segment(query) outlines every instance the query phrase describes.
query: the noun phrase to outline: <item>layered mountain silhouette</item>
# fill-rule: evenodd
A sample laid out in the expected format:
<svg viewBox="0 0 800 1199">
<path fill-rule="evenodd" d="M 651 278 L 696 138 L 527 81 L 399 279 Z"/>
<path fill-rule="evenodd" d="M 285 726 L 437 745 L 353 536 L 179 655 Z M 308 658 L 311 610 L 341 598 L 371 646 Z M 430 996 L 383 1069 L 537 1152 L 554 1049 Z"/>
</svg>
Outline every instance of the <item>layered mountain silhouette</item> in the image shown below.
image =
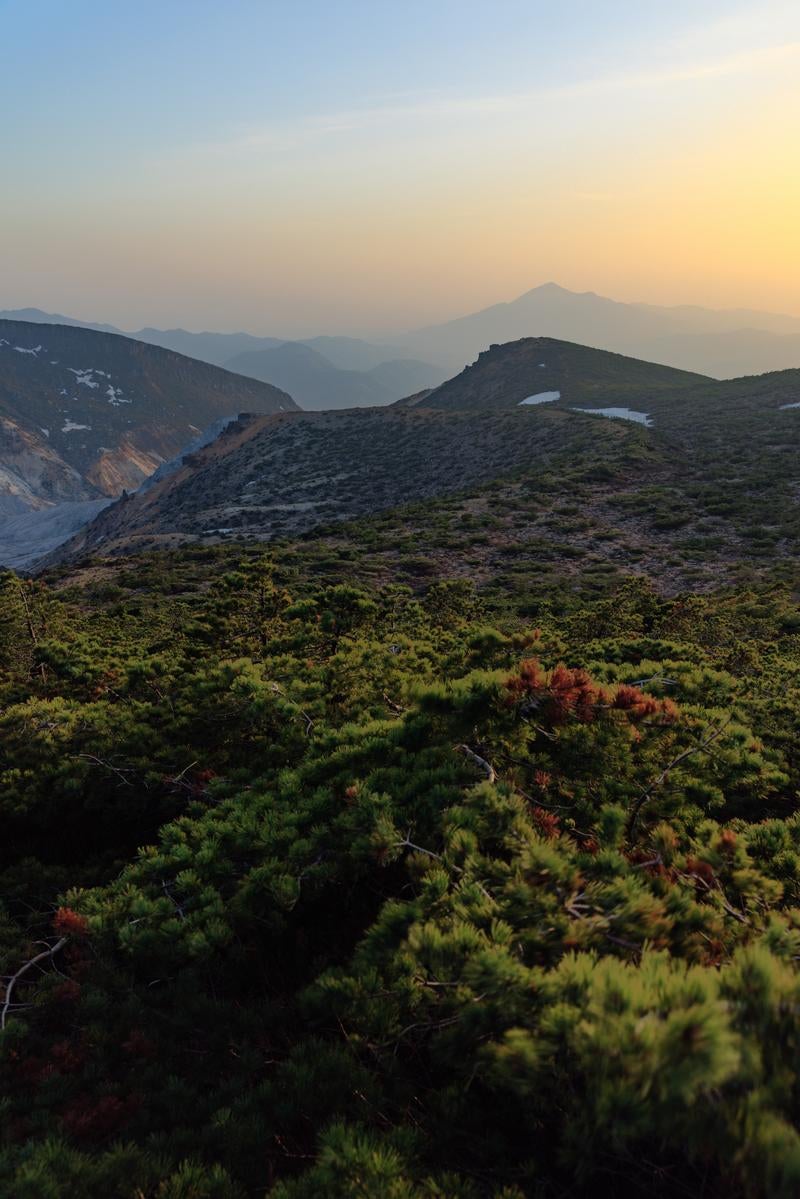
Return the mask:
<svg viewBox="0 0 800 1199">
<path fill-rule="evenodd" d="M 272 383 L 291 392 L 303 409 L 322 410 L 385 405 L 422 388 L 427 388 L 440 383 L 446 373 L 423 362 L 399 359 L 380 363 L 368 369 L 343 369 L 335 366 L 329 359 L 309 345 L 297 342 L 288 342 L 273 348 L 243 353 L 228 361 L 228 367 L 240 374 Z"/>
<path fill-rule="evenodd" d="M 90 501 L 135 487 L 213 421 L 243 411 L 273 412 L 296 409 L 293 398 L 272 386 L 119 335 L 72 326 L 1 320 L 0 325 L 0 513 L 8 515 L 57 503 Z"/>
<path fill-rule="evenodd" d="M 716 310 L 686 305 L 669 307 L 637 303 L 623 303 L 590 292 L 578 293 L 548 282 L 509 302 L 499 303 L 457 319 L 389 337 L 378 344 L 356 338 L 325 336 L 302 339 L 302 343 L 319 353 L 335 368 L 363 372 L 394 361 L 413 359 L 439 374 L 432 382 L 425 378 L 405 393 L 441 383 L 443 379 L 470 363 L 488 346 L 528 337 L 547 337 L 566 340 L 723 379 L 800 367 L 800 318 L 748 309 Z M 163 330 L 145 327 L 131 336 L 219 365 L 228 365 L 239 355 L 271 350 L 287 342 L 286 338 L 256 337 L 246 333 L 193 333 L 181 329 Z M 12 318 L 53 323 L 82 324 L 69 317 L 49 315 L 39 310 L 28 309 L 0 314 Z M 96 325 L 92 328 L 120 332 L 111 326 Z"/>
<path fill-rule="evenodd" d="M 407 349 L 400 345 L 382 345 L 351 337 L 319 336 L 301 342 L 272 337 L 258 337 L 245 333 L 190 332 L 182 329 L 160 330 L 149 326 L 128 335 L 111 325 L 87 324 L 59 314 L 49 314 L 37 309 L 0 311 L 0 319 L 69 325 L 132 337 L 285 389 L 304 407 L 318 409 L 387 404 L 422 388 L 436 386 L 447 378 L 449 372 L 441 367 L 409 358 Z"/>
<path fill-rule="evenodd" d="M 691 306 L 669 307 L 622 303 L 588 292 L 578 294 L 551 283 L 533 289 L 509 303 L 500 303 L 464 317 L 404 334 L 403 340 L 417 357 L 435 356 L 435 360 L 456 369 L 474 360 L 478 353 L 489 345 L 532 336 L 563 339 L 721 378 L 800 366 L 800 318 L 740 309 L 718 311 Z"/>
</svg>

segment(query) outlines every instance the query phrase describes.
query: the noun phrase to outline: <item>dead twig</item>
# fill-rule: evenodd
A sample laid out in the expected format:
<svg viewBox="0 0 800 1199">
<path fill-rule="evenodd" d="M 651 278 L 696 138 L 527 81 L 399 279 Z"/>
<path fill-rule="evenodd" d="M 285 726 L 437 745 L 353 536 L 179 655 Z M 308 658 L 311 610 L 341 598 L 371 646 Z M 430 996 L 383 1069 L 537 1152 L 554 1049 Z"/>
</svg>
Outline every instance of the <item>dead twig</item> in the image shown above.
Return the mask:
<svg viewBox="0 0 800 1199">
<path fill-rule="evenodd" d="M 94 755 L 85 753 L 77 755 L 79 759 L 87 761 L 94 765 L 99 766 L 109 771 L 118 777 L 122 785 L 129 786 L 133 785 L 130 780 L 126 777 L 129 772 L 123 768 L 116 767 L 111 763 Z"/>
<path fill-rule="evenodd" d="M 10 979 L 6 987 L 4 1004 L 0 1016 L 0 1030 L 5 1029 L 7 1017 L 12 1005 L 12 997 L 14 988 L 19 980 L 35 965 L 42 961 L 52 957 L 63 948 L 67 941 L 68 937 L 62 937 L 53 945 L 44 950 L 25 963 Z"/>
<path fill-rule="evenodd" d="M 297 703 L 289 698 L 281 687 L 277 683 L 273 682 L 270 687 L 274 693 L 279 695 L 287 701 L 299 713 L 306 723 L 306 735 L 309 736 L 314 727 L 314 721 Z"/>
<path fill-rule="evenodd" d="M 455 747 L 457 751 L 461 753 L 466 757 L 483 772 L 489 782 L 493 783 L 497 777 L 494 769 L 490 763 L 476 753 L 465 744 L 462 744 Z"/>
</svg>

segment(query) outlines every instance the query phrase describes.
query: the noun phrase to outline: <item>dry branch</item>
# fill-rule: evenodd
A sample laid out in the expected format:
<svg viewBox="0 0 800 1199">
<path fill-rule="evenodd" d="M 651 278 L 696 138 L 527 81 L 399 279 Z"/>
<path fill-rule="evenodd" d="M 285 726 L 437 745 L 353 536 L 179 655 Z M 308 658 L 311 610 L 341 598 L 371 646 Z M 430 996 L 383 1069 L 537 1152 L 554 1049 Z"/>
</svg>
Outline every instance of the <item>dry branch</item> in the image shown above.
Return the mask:
<svg viewBox="0 0 800 1199">
<path fill-rule="evenodd" d="M 13 991 L 16 984 L 32 967 L 41 961 L 52 957 L 63 948 L 67 941 L 68 937 L 62 937 L 52 946 L 41 952 L 28 961 L 12 976 L 7 984 L 4 1003 L 0 1017 L 0 1030 L 5 1029 L 7 1017 L 11 1006 Z"/>
</svg>

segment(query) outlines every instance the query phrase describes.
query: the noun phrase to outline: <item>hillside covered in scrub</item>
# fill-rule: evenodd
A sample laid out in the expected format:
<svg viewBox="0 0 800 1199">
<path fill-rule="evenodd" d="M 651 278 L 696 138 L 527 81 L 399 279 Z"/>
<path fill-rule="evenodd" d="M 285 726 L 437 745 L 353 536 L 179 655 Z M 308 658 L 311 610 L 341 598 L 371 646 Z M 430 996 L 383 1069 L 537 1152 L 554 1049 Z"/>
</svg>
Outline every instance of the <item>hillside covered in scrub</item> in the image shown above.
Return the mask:
<svg viewBox="0 0 800 1199">
<path fill-rule="evenodd" d="M 27 1199 L 67 1195 L 140 1199 L 351 1196 L 557 1197 L 611 1191 L 624 1196 L 794 1196 L 800 1183 L 797 1020 L 800 925 L 797 720 L 800 713 L 800 615 L 793 578 L 771 583 L 755 560 L 725 592 L 666 595 L 657 580 L 593 573 L 579 557 L 558 580 L 532 562 L 522 587 L 504 588 L 489 558 L 471 580 L 469 534 L 423 571 L 402 548 L 402 513 L 271 547 L 200 547 L 128 559 L 96 559 L 32 582 L 7 574 L 0 590 L 0 799 L 5 835 L 0 849 L 3 1109 L 0 1190 Z M 433 541 L 445 510 L 435 503 L 414 517 Z"/>
</svg>

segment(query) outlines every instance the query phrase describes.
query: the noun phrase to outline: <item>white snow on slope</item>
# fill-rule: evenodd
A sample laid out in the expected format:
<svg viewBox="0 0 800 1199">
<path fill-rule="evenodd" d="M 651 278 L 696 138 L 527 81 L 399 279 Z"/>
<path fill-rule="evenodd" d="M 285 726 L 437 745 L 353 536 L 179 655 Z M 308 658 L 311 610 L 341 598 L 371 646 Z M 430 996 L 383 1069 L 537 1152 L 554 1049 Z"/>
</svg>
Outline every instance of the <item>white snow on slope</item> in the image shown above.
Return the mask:
<svg viewBox="0 0 800 1199">
<path fill-rule="evenodd" d="M 81 430 L 90 430 L 92 426 L 90 426 L 73 422 L 68 418 L 62 428 L 62 433 L 66 433 Z"/>
<path fill-rule="evenodd" d="M 78 384 L 83 385 L 92 389 L 97 389 L 100 384 L 96 381 L 91 376 L 95 373 L 93 369 L 81 370 L 73 368 L 66 368 L 76 376 L 76 380 Z"/>
<path fill-rule="evenodd" d="M 116 388 L 111 385 L 109 385 L 106 390 L 106 394 L 108 398 L 108 403 L 114 406 L 118 406 L 122 404 L 127 404 L 132 403 L 132 400 L 123 398 L 123 393 L 121 388 Z"/>
<path fill-rule="evenodd" d="M 13 348 L 19 353 L 24 354 L 28 354 L 36 356 L 42 349 L 43 347 L 40 345 L 34 348 L 27 348 L 16 346 Z"/>
<path fill-rule="evenodd" d="M 653 422 L 648 414 L 625 407 L 611 407 L 607 408 L 575 408 L 572 410 L 584 413 L 598 415 L 614 419 L 622 419 L 639 423 L 648 427 L 652 426 Z"/>
<path fill-rule="evenodd" d="M 545 403 L 554 402 L 560 399 L 561 391 L 548 391 L 532 395 L 520 401 L 518 406 L 531 406 Z"/>
</svg>

